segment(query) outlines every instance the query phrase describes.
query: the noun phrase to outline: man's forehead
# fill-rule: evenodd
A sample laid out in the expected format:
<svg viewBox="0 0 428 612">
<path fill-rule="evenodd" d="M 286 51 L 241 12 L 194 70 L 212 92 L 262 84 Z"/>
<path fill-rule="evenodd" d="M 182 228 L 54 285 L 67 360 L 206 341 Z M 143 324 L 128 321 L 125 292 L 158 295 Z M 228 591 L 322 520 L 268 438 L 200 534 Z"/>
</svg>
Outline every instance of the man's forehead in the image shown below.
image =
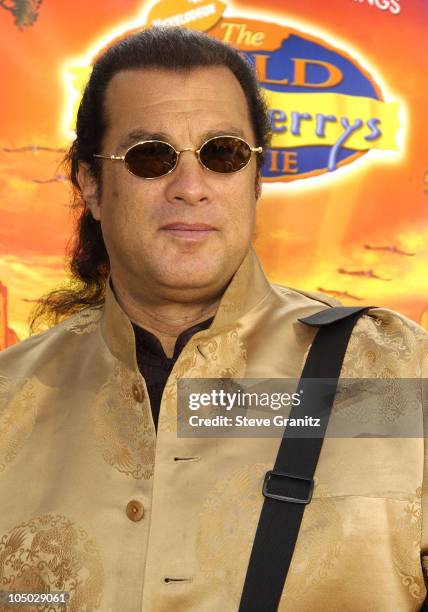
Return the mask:
<svg viewBox="0 0 428 612">
<path fill-rule="evenodd" d="M 155 68 L 121 71 L 113 77 L 106 91 L 105 111 L 108 127 L 120 129 L 120 144 L 124 147 L 139 141 L 154 138 L 171 141 L 177 124 L 194 122 L 200 125 L 201 137 L 207 138 L 226 133 L 247 139 L 251 130 L 247 103 L 243 90 L 233 73 L 226 66 L 200 67 L 187 71 L 168 70 Z"/>
<path fill-rule="evenodd" d="M 141 94 L 141 87 L 145 93 L 152 96 L 158 93 L 162 95 L 167 91 L 172 94 L 178 91 L 184 96 L 198 92 L 203 96 L 215 93 L 215 98 L 221 98 L 223 93 L 231 91 L 244 99 L 244 94 L 240 84 L 234 74 L 227 66 L 219 65 L 215 66 L 198 66 L 187 69 L 181 68 L 145 67 L 120 70 L 111 78 L 106 91 L 112 90 L 114 94 L 122 93 L 126 95 L 133 94 Z"/>
</svg>

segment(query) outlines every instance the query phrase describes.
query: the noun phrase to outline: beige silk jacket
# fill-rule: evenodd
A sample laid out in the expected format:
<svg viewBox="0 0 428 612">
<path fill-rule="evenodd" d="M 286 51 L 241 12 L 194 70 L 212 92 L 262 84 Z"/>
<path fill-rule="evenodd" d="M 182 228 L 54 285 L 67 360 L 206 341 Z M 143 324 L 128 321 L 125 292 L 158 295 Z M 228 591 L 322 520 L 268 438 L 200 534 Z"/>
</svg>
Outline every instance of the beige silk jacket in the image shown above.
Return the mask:
<svg viewBox="0 0 428 612">
<path fill-rule="evenodd" d="M 69 612 L 237 612 L 258 519 L 264 499 L 261 491 L 264 473 L 273 467 L 280 440 L 276 438 L 178 438 L 176 434 L 176 381 L 181 377 L 299 377 L 316 330 L 296 321 L 338 302 L 329 298 L 269 284 L 254 253 L 251 249 L 225 291 L 211 328 L 196 333 L 182 351 L 167 382 L 162 399 L 157 438 L 153 423 L 146 385 L 137 367 L 132 325 L 108 288 L 104 307 L 87 309 L 49 330 L 0 353 L 0 591 L 69 591 Z M 428 552 L 428 498 L 424 484 L 424 438 L 354 439 L 326 438 L 316 472 L 314 496 L 305 513 L 279 608 L 280 612 L 324 611 L 381 612 L 409 612 L 418 610 L 425 596 L 422 552 Z M 427 377 L 428 333 L 407 318 L 387 309 L 375 308 L 361 318 L 353 332 L 342 371 L 342 377 Z M 32 610 L 31 605 L 0 610 Z"/>
</svg>

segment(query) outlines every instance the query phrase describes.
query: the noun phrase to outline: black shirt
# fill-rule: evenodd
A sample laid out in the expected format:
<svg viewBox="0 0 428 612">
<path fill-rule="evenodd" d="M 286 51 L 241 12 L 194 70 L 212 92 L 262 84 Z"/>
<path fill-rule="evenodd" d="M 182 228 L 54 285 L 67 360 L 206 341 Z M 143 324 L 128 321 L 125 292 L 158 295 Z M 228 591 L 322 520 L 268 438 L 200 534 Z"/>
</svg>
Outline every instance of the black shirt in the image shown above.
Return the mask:
<svg viewBox="0 0 428 612">
<path fill-rule="evenodd" d="M 169 359 L 165 353 L 159 340 L 155 335 L 133 323 L 136 343 L 136 356 L 139 369 L 146 382 L 150 400 L 154 424 L 157 431 L 161 399 L 164 388 L 169 375 L 177 359 L 185 345 L 194 334 L 209 327 L 214 318 L 212 317 L 187 329 L 180 333 L 175 344 L 173 356 Z"/>
</svg>

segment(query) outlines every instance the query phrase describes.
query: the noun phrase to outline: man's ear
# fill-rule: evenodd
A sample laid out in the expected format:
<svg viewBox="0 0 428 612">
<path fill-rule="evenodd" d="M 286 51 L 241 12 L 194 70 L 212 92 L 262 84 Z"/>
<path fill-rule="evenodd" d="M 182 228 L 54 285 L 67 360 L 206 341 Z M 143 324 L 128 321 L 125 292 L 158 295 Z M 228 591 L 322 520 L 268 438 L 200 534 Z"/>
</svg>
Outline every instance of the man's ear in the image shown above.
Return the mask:
<svg viewBox="0 0 428 612">
<path fill-rule="evenodd" d="M 255 192 L 256 200 L 258 200 L 260 198 L 262 190 L 262 179 L 261 174 L 259 171 L 256 176 L 255 185 Z"/>
<path fill-rule="evenodd" d="M 98 196 L 98 185 L 90 170 L 89 165 L 84 162 L 79 162 L 79 165 L 77 175 L 77 180 L 84 200 L 87 208 L 90 210 L 94 219 L 99 221 L 101 216 L 99 199 Z"/>
</svg>

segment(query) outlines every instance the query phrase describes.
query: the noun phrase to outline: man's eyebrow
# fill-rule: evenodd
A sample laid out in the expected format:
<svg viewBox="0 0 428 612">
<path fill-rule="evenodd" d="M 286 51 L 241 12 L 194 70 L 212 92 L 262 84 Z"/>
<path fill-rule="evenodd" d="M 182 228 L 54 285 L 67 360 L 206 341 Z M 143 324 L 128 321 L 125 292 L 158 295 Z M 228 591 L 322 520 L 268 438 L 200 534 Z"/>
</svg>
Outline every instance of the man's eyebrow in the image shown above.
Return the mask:
<svg viewBox="0 0 428 612">
<path fill-rule="evenodd" d="M 135 129 L 128 133 L 119 145 L 119 149 L 126 149 L 138 142 L 149 140 L 160 140 L 168 142 L 173 141 L 172 136 L 164 132 L 151 132 L 141 129 Z M 220 128 L 206 132 L 202 135 L 202 139 L 200 144 L 209 139 L 216 136 L 226 135 L 237 136 L 245 139 L 245 135 L 242 129 L 231 126 L 225 126 L 227 127 Z"/>
<path fill-rule="evenodd" d="M 124 139 L 120 142 L 119 147 L 121 149 L 125 149 L 129 147 L 133 144 L 139 142 L 147 140 L 159 140 L 168 141 L 169 136 L 165 133 L 161 132 L 151 132 L 140 129 L 135 129 L 128 133 Z"/>
<path fill-rule="evenodd" d="M 230 126 L 220 129 L 212 130 L 205 133 L 203 137 L 204 140 L 217 136 L 227 135 L 236 136 L 245 139 L 246 137 L 244 133 L 240 128 Z"/>
</svg>

